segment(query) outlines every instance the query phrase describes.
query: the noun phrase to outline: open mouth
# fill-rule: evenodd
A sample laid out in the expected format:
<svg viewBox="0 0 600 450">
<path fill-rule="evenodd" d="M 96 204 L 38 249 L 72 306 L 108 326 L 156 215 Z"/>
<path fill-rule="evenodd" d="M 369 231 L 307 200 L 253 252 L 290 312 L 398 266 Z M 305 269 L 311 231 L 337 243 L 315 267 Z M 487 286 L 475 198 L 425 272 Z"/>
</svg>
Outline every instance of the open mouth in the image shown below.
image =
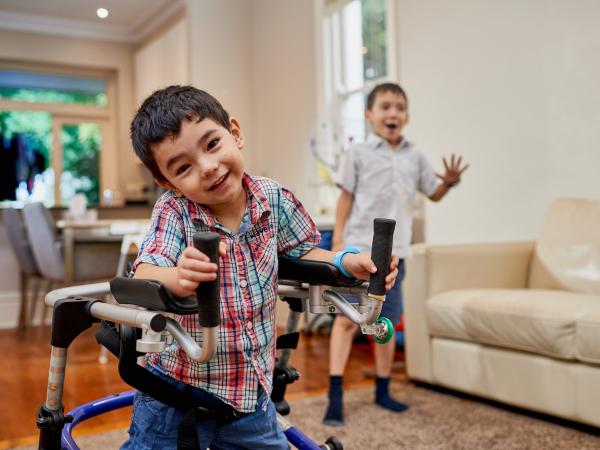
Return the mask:
<svg viewBox="0 0 600 450">
<path fill-rule="evenodd" d="M 395 123 L 389 123 L 385 125 L 388 130 L 392 130 L 392 131 L 397 129 L 398 127 L 399 126 Z"/>
<path fill-rule="evenodd" d="M 228 178 L 229 174 L 229 172 L 227 173 L 219 178 L 219 179 L 208 188 L 209 191 L 213 191 L 219 189 L 219 187 L 221 187 Z"/>
</svg>

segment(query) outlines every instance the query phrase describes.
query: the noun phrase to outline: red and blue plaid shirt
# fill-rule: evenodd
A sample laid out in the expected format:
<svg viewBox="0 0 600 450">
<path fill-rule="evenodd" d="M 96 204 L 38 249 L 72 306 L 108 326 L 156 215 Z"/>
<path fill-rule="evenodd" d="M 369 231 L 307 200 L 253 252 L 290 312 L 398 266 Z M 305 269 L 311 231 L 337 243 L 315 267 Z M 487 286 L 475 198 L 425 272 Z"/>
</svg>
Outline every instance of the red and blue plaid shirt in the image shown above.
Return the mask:
<svg viewBox="0 0 600 450">
<path fill-rule="evenodd" d="M 221 305 L 220 316 L 219 344 L 215 355 L 209 362 L 201 364 L 191 360 L 174 340 L 164 352 L 151 354 L 147 357 L 147 364 L 180 381 L 206 390 L 240 411 L 249 412 L 255 409 L 259 384 L 270 394 L 275 357 L 275 304 L 277 300 L 278 270 L 278 254 L 299 258 L 319 242 L 320 236 L 310 216 L 293 194 L 272 180 L 244 174 L 243 185 L 247 199 L 246 222 L 236 234 L 218 223 L 208 209 L 167 191 L 157 202 L 154 208 L 150 230 L 143 242 L 133 270 L 141 263 L 170 267 L 175 266 L 184 249 L 192 244 L 192 237 L 195 231 L 216 231 L 228 245 L 227 255 L 220 258 Z M 203 339 L 196 315 L 177 316 L 178 321 L 201 346 Z"/>
</svg>

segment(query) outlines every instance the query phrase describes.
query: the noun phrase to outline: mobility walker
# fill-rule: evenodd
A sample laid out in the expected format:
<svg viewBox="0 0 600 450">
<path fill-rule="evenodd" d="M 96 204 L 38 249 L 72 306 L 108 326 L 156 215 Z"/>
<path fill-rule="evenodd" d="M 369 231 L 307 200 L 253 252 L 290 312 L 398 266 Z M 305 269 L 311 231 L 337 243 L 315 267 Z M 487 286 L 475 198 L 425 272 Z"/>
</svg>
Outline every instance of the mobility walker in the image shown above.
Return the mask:
<svg viewBox="0 0 600 450">
<path fill-rule="evenodd" d="M 68 347 L 78 335 L 97 322 L 102 322 L 95 339 L 119 358 L 119 374 L 125 382 L 134 388 L 168 405 L 193 414 L 197 418 L 209 418 L 220 412 L 207 409 L 137 363 L 138 357 L 151 352 L 162 352 L 170 339 L 175 339 L 192 360 L 205 363 L 212 357 L 218 344 L 218 334 L 220 319 L 219 278 L 212 282 L 200 283 L 196 297 L 176 298 L 158 281 L 117 277 L 110 282 L 91 284 L 54 290 L 46 296 L 46 304 L 53 306 L 50 364 L 46 400 L 35 416 L 39 432 L 39 450 L 79 449 L 72 436 L 72 429 L 83 421 L 108 411 L 133 404 L 134 390 L 109 396 L 80 406 L 65 415 L 62 402 Z M 286 333 L 277 338 L 276 347 L 280 352 L 275 365 L 271 398 L 278 412 L 278 421 L 291 445 L 301 450 L 342 450 L 342 444 L 333 436 L 320 446 L 284 418 L 291 410 L 284 397 L 287 385 L 298 379 L 300 375 L 290 364 L 291 351 L 297 346 L 299 321 L 307 302 L 312 313 L 342 313 L 360 326 L 363 333 L 372 335 L 377 343 L 389 342 L 394 333 L 391 321 L 379 316 L 385 296 L 385 278 L 389 271 L 395 220 L 375 219 L 372 252 L 372 258 L 378 270 L 371 276 L 367 289 L 361 281 L 344 277 L 333 264 L 329 263 L 279 257 L 279 281 L 278 294 L 290 307 Z M 194 245 L 218 264 L 219 235 L 215 233 L 206 232 L 194 234 Z M 203 337 L 201 344 L 195 341 L 172 316 L 197 314 Z M 180 427 L 178 449 L 198 448 L 194 426 L 183 438 Z M 105 303 L 96 298 L 111 293 L 118 304 Z M 349 303 L 343 295 L 358 299 L 357 303 Z"/>
</svg>

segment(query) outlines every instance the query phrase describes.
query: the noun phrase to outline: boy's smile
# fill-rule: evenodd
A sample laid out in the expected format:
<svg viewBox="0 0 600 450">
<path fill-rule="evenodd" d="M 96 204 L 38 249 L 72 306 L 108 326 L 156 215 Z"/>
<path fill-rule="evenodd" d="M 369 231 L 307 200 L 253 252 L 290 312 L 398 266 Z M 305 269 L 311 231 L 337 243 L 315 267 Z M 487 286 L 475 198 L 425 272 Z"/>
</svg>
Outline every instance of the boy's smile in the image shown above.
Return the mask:
<svg viewBox="0 0 600 450">
<path fill-rule="evenodd" d="M 371 125 L 373 133 L 385 139 L 390 145 L 395 146 L 399 144 L 402 138 L 402 130 L 407 123 L 409 118 L 406 99 L 403 95 L 389 91 L 378 93 L 376 96 L 372 108 L 367 110 L 365 114 L 367 122 Z"/>
<path fill-rule="evenodd" d="M 225 215 L 231 210 L 236 210 L 245 205 L 245 195 L 242 184 L 244 169 L 244 162 L 240 151 L 245 143 L 237 119 L 231 118 L 231 132 L 211 119 L 207 118 L 198 122 L 194 120 L 183 120 L 179 135 L 165 139 L 152 147 L 155 160 L 165 180 L 156 180 L 160 185 L 199 204 L 206 206 L 218 216 Z"/>
</svg>

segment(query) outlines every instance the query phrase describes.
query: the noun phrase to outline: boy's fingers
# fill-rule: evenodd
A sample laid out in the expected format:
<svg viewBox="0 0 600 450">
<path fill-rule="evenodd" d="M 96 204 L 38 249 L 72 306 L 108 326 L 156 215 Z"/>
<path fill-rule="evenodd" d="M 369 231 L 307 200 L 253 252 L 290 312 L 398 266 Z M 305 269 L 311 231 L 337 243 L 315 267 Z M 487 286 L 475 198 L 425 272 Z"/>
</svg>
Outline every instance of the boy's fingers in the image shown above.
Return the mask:
<svg viewBox="0 0 600 450">
<path fill-rule="evenodd" d="M 443 163 L 446 171 L 448 171 L 448 164 L 445 157 L 441 158 L 443 159 Z"/>
<path fill-rule="evenodd" d="M 208 256 L 199 250 L 194 247 L 189 246 L 185 249 L 182 256 L 192 259 L 204 261 L 208 261 L 210 260 Z"/>
<path fill-rule="evenodd" d="M 197 283 L 202 282 L 211 281 L 215 280 L 217 275 L 216 272 L 200 272 L 192 270 L 184 269 L 180 269 L 179 273 L 179 277 L 180 281 L 183 280 L 189 281 Z"/>
<path fill-rule="evenodd" d="M 462 173 L 466 171 L 469 167 L 469 164 L 467 164 L 460 170 L 459 174 L 462 175 Z"/>
<path fill-rule="evenodd" d="M 179 266 L 181 268 L 187 270 L 198 272 L 203 272 L 212 273 L 216 272 L 218 268 L 216 264 L 208 261 L 201 261 L 193 259 L 184 259 Z"/>
</svg>

